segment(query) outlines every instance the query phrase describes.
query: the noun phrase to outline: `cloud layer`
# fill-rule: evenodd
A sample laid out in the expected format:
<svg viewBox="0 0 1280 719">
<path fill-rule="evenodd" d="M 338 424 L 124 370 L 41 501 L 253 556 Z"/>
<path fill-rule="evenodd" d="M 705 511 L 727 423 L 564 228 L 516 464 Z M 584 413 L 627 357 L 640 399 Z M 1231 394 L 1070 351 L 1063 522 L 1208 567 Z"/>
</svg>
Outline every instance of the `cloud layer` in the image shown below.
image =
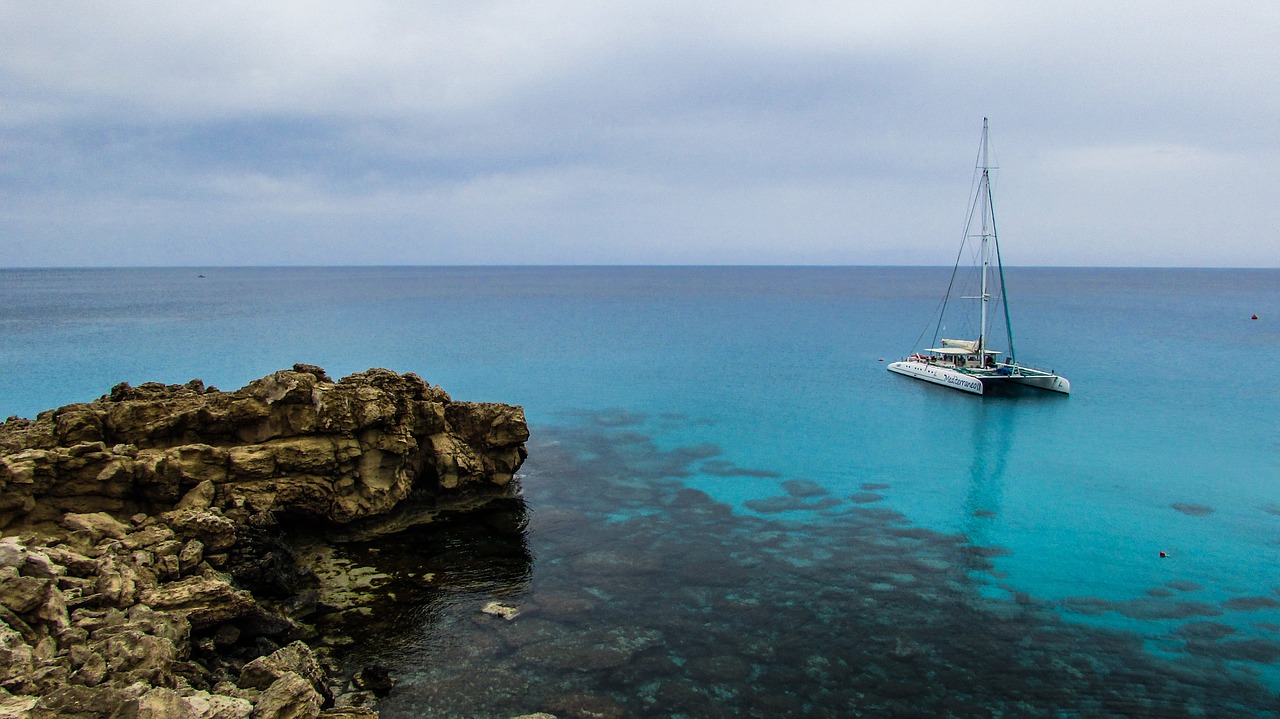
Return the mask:
<svg viewBox="0 0 1280 719">
<path fill-rule="evenodd" d="M 1016 264 L 1279 266 L 1280 149 L 1276 131 L 1280 10 L 1250 2 L 1189 8 L 1159 3 L 971 4 L 808 2 L 736 8 L 718 2 L 306 2 L 185 4 L 0 2 L 0 239 L 8 265 L 702 263 L 944 264 L 958 241 L 982 116 L 990 116 L 1001 171 L 997 188 L 1006 258 Z"/>
</svg>

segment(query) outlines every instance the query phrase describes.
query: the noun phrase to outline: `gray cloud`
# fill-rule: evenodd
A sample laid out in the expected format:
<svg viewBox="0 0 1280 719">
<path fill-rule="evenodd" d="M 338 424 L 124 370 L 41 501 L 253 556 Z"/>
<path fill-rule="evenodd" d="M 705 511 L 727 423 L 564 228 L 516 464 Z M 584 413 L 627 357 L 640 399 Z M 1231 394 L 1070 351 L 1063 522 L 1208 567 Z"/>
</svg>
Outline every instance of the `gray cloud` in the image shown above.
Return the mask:
<svg viewBox="0 0 1280 719">
<path fill-rule="evenodd" d="M 443 263 L 946 263 L 955 251 L 981 117 L 991 115 L 1001 173 L 997 187 L 1009 261 L 1025 264 L 1278 265 L 1276 192 L 1280 187 L 1274 47 L 1280 39 L 1280 11 L 1246 2 L 1199 7 L 1094 3 L 878 4 L 819 2 L 738 8 L 703 2 L 225 3 L 214 5 L 2 2 L 0 71 L 0 241 L 9 265 Z"/>
</svg>

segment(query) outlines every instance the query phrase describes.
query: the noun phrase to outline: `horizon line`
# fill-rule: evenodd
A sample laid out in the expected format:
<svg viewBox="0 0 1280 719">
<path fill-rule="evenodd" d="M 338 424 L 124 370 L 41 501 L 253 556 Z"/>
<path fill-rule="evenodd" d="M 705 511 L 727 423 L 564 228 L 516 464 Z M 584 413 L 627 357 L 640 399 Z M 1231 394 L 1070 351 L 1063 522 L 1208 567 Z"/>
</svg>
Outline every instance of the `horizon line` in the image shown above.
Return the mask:
<svg viewBox="0 0 1280 719">
<path fill-rule="evenodd" d="M 811 269 L 871 268 L 901 269 L 906 268 L 948 268 L 950 264 L 894 264 L 776 263 L 460 263 L 418 264 L 365 263 L 361 264 L 189 264 L 167 265 L 156 264 L 126 265 L 25 265 L 0 267 L 0 271 L 77 270 L 169 270 L 188 269 L 192 270 L 241 269 L 376 269 L 411 268 L 434 269 L 495 269 L 536 268 L 553 269 L 663 268 L 680 269 L 708 268 Z M 1010 264 L 1008 268 L 1031 269 L 1095 269 L 1170 270 L 1278 270 L 1280 266 L 1184 265 L 1096 265 Z"/>
</svg>

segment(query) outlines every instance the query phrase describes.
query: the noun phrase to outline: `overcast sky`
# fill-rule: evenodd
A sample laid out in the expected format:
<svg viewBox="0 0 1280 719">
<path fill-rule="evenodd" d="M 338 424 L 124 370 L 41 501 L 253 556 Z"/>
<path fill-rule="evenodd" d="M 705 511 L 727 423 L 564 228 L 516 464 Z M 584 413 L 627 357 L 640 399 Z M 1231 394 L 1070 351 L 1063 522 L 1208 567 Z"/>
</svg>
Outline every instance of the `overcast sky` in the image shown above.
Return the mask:
<svg viewBox="0 0 1280 719">
<path fill-rule="evenodd" d="M 419 264 L 949 264 L 959 247 L 982 120 L 991 117 L 999 230 L 1006 263 L 1025 265 L 1280 266 L 1280 2 L 727 2 L 644 0 L 489 2 L 73 2 L 0 1 L 0 266 Z"/>
</svg>

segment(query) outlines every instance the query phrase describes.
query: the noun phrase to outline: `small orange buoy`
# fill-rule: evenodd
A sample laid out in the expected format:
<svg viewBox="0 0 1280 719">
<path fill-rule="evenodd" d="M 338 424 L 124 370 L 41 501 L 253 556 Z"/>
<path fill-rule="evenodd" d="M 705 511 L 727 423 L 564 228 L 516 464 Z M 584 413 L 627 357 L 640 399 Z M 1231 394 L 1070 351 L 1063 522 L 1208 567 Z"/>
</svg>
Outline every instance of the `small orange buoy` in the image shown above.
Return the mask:
<svg viewBox="0 0 1280 719">
<path fill-rule="evenodd" d="M 1168 556 L 1166 552 L 1164 551 L 1160 551 L 1159 553 L 1159 557 L 1163 558 L 1167 558 Z"/>
</svg>

